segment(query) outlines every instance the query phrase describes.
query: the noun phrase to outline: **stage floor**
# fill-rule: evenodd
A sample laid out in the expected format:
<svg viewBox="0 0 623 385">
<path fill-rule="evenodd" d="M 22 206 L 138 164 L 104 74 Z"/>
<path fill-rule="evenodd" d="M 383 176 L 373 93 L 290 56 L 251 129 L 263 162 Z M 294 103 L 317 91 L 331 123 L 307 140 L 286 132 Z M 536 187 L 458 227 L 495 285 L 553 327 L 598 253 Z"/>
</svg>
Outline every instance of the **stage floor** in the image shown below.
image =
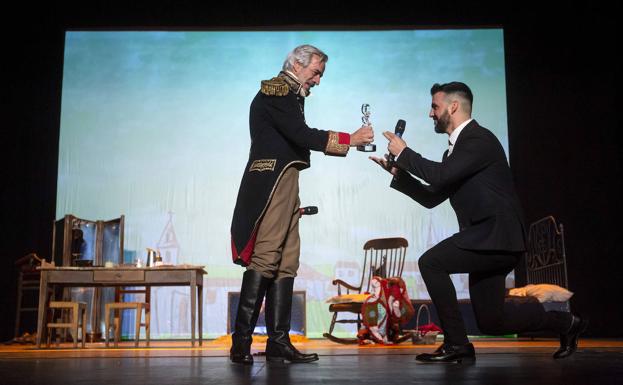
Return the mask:
<svg viewBox="0 0 623 385">
<path fill-rule="evenodd" d="M 228 359 L 229 343 L 217 340 L 204 342 L 203 346 L 190 347 L 190 341 L 152 341 L 150 348 L 144 347 L 144 341 L 135 349 L 132 342 L 122 342 L 119 348 L 106 348 L 103 343 L 89 343 L 86 349 L 73 349 L 71 343 L 64 343 L 57 347 L 53 345 L 48 349 L 37 349 L 32 345 L 0 345 L 0 383 L 5 384 L 202 384 L 250 384 L 254 383 L 279 384 L 401 384 L 409 383 L 488 384 L 590 384 L 623 384 L 623 340 L 601 339 L 581 339 L 578 352 L 567 359 L 553 360 L 550 355 L 558 347 L 558 341 L 553 339 L 472 339 L 478 355 L 474 365 L 454 364 L 417 364 L 413 359 L 417 353 L 434 351 L 436 345 L 414 345 L 409 342 L 393 346 L 373 346 L 341 345 L 325 340 L 312 340 L 295 344 L 300 351 L 316 352 L 321 356 L 319 361 L 309 364 L 268 364 L 262 356 L 256 356 L 254 366 L 231 364 Z M 254 343 L 253 351 L 263 351 L 264 343 Z"/>
</svg>

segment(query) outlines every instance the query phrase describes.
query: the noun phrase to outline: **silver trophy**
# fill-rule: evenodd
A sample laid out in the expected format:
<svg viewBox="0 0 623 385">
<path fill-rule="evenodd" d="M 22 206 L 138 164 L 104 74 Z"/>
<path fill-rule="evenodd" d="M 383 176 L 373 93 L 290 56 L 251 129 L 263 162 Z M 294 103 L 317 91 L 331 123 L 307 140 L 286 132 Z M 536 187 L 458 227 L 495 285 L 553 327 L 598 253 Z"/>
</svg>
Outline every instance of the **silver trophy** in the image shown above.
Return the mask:
<svg viewBox="0 0 623 385">
<path fill-rule="evenodd" d="M 370 109 L 370 105 L 366 103 L 362 104 L 361 111 L 363 115 L 362 117 L 362 121 L 365 126 L 371 126 L 370 117 L 371 113 Z M 377 145 L 369 143 L 371 144 L 360 145 L 356 146 L 358 151 L 367 152 L 375 152 L 376 150 L 376 146 Z"/>
</svg>

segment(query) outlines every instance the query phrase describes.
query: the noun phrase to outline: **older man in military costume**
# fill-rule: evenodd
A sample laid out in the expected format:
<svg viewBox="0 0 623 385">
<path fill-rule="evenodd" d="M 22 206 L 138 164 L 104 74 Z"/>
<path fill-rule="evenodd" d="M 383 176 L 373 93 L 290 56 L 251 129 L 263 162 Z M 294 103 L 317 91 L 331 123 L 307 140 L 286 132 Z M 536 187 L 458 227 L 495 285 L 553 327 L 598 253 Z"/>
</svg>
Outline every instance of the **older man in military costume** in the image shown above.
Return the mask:
<svg viewBox="0 0 623 385">
<path fill-rule="evenodd" d="M 236 363 L 253 364 L 253 358 L 250 352 L 252 337 L 264 296 L 266 300 L 265 313 L 268 336 L 266 355 L 268 361 L 310 362 L 318 360 L 318 354 L 303 354 L 292 345 L 289 336 L 293 287 L 299 263 L 300 243 L 298 228 L 299 213 L 298 172 L 310 166 L 310 150 L 321 151 L 327 155 L 346 156 L 350 147 L 373 142 L 372 127 L 363 126 L 352 134 L 315 129 L 307 126 L 304 115 L 304 102 L 312 87 L 319 84 L 329 57 L 311 45 L 303 45 L 296 48 L 288 55 L 278 76 L 269 80 L 262 81 L 260 90 L 251 103 L 250 120 L 251 150 L 239 190 L 231 228 L 233 261 L 247 268 L 244 274 L 229 359 Z"/>
</svg>

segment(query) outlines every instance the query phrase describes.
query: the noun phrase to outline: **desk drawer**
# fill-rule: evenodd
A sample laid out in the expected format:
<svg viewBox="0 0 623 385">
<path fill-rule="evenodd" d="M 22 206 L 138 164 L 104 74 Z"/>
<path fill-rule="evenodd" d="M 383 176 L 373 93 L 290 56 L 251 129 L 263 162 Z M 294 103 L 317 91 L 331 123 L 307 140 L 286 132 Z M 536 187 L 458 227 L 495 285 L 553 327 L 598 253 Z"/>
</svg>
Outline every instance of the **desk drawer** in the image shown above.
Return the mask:
<svg viewBox="0 0 623 385">
<path fill-rule="evenodd" d="M 81 283 L 90 282 L 92 278 L 92 271 L 81 271 L 77 270 L 69 271 L 55 271 L 53 270 L 48 272 L 48 283 L 52 284 L 59 283 L 71 284 L 74 283 Z"/>
<path fill-rule="evenodd" d="M 135 271 L 125 270 L 123 271 L 94 271 L 94 282 L 143 282 L 145 278 L 144 274 L 144 270 L 137 270 Z"/>
</svg>

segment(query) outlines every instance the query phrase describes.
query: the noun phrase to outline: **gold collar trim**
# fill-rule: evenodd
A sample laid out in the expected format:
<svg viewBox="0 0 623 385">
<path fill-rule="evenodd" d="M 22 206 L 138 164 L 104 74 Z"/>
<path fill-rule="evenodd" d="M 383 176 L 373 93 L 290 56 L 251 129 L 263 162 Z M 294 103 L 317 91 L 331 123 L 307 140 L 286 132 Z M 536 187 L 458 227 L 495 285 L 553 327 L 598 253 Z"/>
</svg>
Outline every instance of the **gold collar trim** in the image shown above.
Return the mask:
<svg viewBox="0 0 623 385">
<path fill-rule="evenodd" d="M 310 94 L 303 88 L 303 84 L 300 81 L 292 72 L 288 71 L 281 71 L 278 76 L 279 77 L 284 79 L 292 91 L 293 90 L 296 94 L 306 97 Z"/>
</svg>

